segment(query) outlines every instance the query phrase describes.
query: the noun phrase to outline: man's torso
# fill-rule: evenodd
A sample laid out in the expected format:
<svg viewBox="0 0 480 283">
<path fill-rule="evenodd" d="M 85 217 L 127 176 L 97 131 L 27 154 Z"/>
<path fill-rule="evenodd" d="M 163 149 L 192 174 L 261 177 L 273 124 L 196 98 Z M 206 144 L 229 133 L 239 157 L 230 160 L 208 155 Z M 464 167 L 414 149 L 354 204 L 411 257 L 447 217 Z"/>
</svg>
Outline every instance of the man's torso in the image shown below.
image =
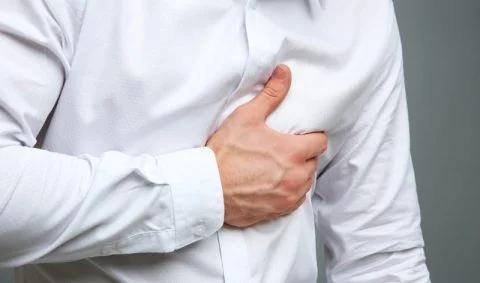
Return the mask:
<svg viewBox="0 0 480 283">
<path fill-rule="evenodd" d="M 364 100 L 372 90 L 377 68 L 381 67 L 384 50 L 388 44 L 392 13 L 389 1 L 290 1 L 242 0 L 128 1 L 124 0 L 86 1 L 68 1 L 79 17 L 75 48 L 65 84 L 47 132 L 43 147 L 49 150 L 75 155 L 86 153 L 96 155 L 109 150 L 118 150 L 132 155 L 165 153 L 204 145 L 209 136 L 236 107 L 252 98 L 260 90 L 277 64 L 285 63 L 293 69 L 293 85 L 287 100 L 267 121 L 271 127 L 282 132 L 299 133 L 324 130 L 331 134 L 330 151 L 320 160 L 319 172 L 341 145 Z M 147 254 L 95 258 L 71 263 L 32 265 L 18 270 L 20 282 L 292 282 L 314 282 L 316 277 L 314 213 L 311 202 L 307 201 L 301 208 L 290 216 L 243 230 L 224 228 L 210 238 L 170 254 Z"/>
</svg>

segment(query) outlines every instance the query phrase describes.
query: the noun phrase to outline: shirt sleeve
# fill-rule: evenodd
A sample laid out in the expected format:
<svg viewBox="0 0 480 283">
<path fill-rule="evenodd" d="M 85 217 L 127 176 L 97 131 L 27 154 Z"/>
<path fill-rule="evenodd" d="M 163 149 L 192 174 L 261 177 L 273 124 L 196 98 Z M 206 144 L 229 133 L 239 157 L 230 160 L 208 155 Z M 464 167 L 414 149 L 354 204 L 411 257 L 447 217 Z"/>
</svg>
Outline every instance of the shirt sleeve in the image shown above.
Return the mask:
<svg viewBox="0 0 480 283">
<path fill-rule="evenodd" d="M 331 283 L 369 283 L 400 282 L 422 283 L 430 281 L 424 253 L 424 243 L 420 223 L 420 212 L 417 197 L 415 179 L 410 152 L 409 128 L 402 61 L 401 46 L 396 21 L 392 27 L 391 43 L 386 53 L 386 58 L 379 70 L 378 78 L 371 95 L 340 148 L 318 178 L 313 200 L 316 217 L 317 229 L 322 236 L 325 246 L 326 270 L 327 281 Z"/>
<path fill-rule="evenodd" d="M 117 152 L 107 152 L 99 156 L 69 156 L 33 148 L 36 142 L 36 137 L 58 98 L 69 70 L 69 63 L 73 57 L 74 28 L 60 24 L 59 10 L 49 5 L 49 1 L 7 0 L 0 3 L 0 130 L 0 267 L 11 267 L 33 263 L 62 262 L 115 254 L 148 253 L 161 253 L 170 252 L 212 235 L 223 225 L 223 198 L 220 178 L 214 154 L 207 148 L 198 148 L 156 156 L 150 155 L 130 156 Z"/>
</svg>

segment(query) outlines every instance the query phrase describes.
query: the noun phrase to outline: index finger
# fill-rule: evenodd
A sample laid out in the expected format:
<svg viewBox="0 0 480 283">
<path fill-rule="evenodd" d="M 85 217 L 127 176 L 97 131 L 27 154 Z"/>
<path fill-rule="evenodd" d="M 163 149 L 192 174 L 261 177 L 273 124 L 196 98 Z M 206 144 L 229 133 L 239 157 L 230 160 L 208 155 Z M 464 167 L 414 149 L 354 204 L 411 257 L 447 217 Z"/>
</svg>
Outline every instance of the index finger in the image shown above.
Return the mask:
<svg viewBox="0 0 480 283">
<path fill-rule="evenodd" d="M 324 153 L 328 147 L 328 137 L 325 133 L 321 132 L 312 133 L 301 135 L 294 136 L 299 147 L 298 147 L 302 154 L 305 160 L 310 160 L 308 159 L 314 158 Z"/>
</svg>

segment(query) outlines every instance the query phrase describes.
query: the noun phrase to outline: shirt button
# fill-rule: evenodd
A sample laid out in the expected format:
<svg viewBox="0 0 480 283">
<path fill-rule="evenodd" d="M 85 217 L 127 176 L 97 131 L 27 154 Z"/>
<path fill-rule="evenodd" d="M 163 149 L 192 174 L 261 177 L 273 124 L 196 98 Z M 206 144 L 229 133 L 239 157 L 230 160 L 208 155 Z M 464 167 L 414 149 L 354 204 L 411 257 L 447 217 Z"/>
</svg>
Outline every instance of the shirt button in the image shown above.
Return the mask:
<svg viewBox="0 0 480 283">
<path fill-rule="evenodd" d="M 250 9 L 255 10 L 256 6 L 256 1 L 254 0 L 247 0 L 247 5 L 246 5 L 248 9 Z"/>
<path fill-rule="evenodd" d="M 194 227 L 194 235 L 198 237 L 204 237 L 205 235 L 205 226 L 202 224 L 198 224 L 198 225 Z"/>
</svg>

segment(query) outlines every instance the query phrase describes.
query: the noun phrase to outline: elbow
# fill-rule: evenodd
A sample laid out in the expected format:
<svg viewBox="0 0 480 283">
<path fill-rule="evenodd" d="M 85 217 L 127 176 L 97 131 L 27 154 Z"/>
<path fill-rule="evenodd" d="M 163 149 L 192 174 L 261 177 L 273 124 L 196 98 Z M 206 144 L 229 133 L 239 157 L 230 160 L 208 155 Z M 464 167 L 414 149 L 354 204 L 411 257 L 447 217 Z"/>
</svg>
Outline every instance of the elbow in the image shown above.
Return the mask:
<svg viewBox="0 0 480 283">
<path fill-rule="evenodd" d="M 364 255 L 358 255 L 353 259 L 331 266 L 331 269 L 327 271 L 328 282 L 376 283 L 390 282 L 414 283 L 426 283 L 430 282 L 430 275 L 426 263 L 426 259 L 422 245 L 412 245 L 412 247 L 407 247 L 363 254 Z"/>
</svg>

